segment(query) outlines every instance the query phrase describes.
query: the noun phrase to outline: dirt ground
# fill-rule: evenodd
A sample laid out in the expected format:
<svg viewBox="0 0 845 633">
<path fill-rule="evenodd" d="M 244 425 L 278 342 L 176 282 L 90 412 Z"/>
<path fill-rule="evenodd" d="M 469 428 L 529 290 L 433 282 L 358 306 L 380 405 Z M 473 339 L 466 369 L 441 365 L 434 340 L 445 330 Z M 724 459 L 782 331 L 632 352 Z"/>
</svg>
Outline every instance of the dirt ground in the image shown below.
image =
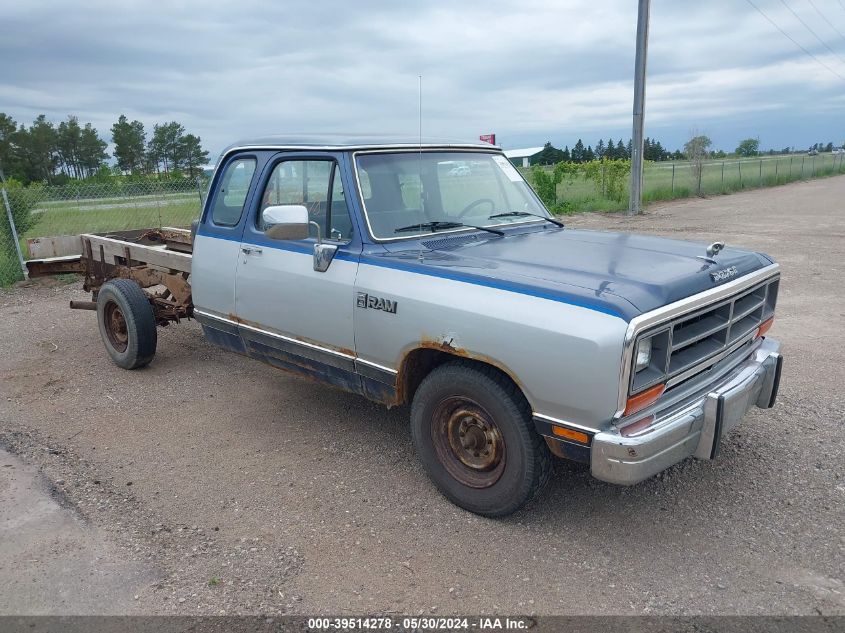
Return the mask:
<svg viewBox="0 0 845 633">
<path fill-rule="evenodd" d="M 718 240 L 772 254 L 784 269 L 773 337 L 782 340 L 786 359 L 780 399 L 772 411 L 751 411 L 713 462 L 689 460 L 639 485 L 627 489 L 594 481 L 584 466 L 559 462 L 549 488 L 525 510 L 504 520 L 485 520 L 456 508 L 436 492 L 413 456 L 405 409 L 389 411 L 358 397 L 316 385 L 209 346 L 194 322 L 160 330 L 158 353 L 150 368 L 129 373 L 112 366 L 101 345 L 93 312 L 69 312 L 68 300 L 86 298 L 78 284 L 41 283 L 0 293 L 0 440 L 9 452 L 0 455 L 0 613 L 243 613 L 804 614 L 845 614 L 845 445 L 843 435 L 845 368 L 845 176 L 740 194 L 654 206 L 642 217 L 587 215 L 569 218 L 569 226 L 632 231 L 709 241 Z"/>
</svg>

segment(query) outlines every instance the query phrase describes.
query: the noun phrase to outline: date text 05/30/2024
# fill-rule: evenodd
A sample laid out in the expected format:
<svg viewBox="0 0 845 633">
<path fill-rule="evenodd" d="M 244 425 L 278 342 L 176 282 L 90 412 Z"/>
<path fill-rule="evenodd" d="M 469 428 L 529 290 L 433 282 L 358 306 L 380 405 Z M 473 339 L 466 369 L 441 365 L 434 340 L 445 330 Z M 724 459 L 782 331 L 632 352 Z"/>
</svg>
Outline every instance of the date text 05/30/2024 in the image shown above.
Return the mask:
<svg viewBox="0 0 845 633">
<path fill-rule="evenodd" d="M 469 630 L 527 630 L 531 624 L 530 618 L 489 617 L 470 618 L 466 617 L 412 617 L 408 616 L 400 618 L 380 617 L 350 617 L 334 618 L 330 617 L 308 618 L 308 630 L 352 631 L 357 630 L 419 630 L 442 631 Z"/>
</svg>

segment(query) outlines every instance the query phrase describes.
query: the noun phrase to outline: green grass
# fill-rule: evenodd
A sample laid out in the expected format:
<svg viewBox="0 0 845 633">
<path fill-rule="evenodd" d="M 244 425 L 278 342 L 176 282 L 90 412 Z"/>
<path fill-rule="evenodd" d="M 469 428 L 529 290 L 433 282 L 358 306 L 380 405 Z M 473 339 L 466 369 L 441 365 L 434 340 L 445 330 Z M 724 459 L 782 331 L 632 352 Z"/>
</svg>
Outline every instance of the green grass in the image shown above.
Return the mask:
<svg viewBox="0 0 845 633">
<path fill-rule="evenodd" d="M 821 154 L 815 157 L 800 155 L 717 160 L 711 160 L 703 163 L 701 177 L 701 196 L 725 194 L 748 189 L 780 185 L 796 181 L 845 173 L 845 155 Z M 697 194 L 698 188 L 694 172 L 689 163 L 685 161 L 673 163 L 646 163 L 643 175 L 643 201 L 647 203 L 691 197 Z M 628 205 L 628 185 L 623 199 L 615 200 L 606 198 L 598 194 L 593 183 L 579 176 L 572 180 L 565 180 L 557 186 L 557 200 L 571 212 L 618 211 L 626 209 Z M 521 169 L 522 174 L 531 182 L 531 169 Z"/>
<path fill-rule="evenodd" d="M 4 240 L 0 239 L 0 287 L 7 287 L 23 279 L 20 267 L 13 245 L 9 244 L 7 248 Z"/>
<path fill-rule="evenodd" d="M 28 228 L 22 231 L 20 238 L 21 250 L 27 256 L 27 238 L 67 235 L 77 235 L 81 233 L 107 233 L 113 231 L 163 226 L 187 227 L 200 215 L 201 205 L 199 192 L 193 188 L 193 183 L 188 183 L 191 187 L 180 191 L 145 191 L 136 195 L 111 195 L 98 197 L 99 190 L 94 186 L 89 197 L 78 197 L 55 200 L 50 198 L 57 195 L 57 188 L 42 188 L 38 187 L 11 189 L 8 193 L 13 209 L 31 209 L 28 216 L 35 222 L 27 224 Z M 23 278 L 13 243 L 7 233 L 0 232 L 0 287 L 9 286 Z"/>
<path fill-rule="evenodd" d="M 91 205 L 81 208 L 75 208 L 71 205 L 53 205 L 39 208 L 37 223 L 24 234 L 24 238 L 43 236 L 72 235 L 83 233 L 93 233 L 161 226 L 189 227 L 191 222 L 200 215 L 200 206 L 198 197 L 175 201 L 165 205 L 157 205 L 154 201 L 139 203 L 130 207 L 122 207 L 114 208 L 109 205 Z"/>
</svg>

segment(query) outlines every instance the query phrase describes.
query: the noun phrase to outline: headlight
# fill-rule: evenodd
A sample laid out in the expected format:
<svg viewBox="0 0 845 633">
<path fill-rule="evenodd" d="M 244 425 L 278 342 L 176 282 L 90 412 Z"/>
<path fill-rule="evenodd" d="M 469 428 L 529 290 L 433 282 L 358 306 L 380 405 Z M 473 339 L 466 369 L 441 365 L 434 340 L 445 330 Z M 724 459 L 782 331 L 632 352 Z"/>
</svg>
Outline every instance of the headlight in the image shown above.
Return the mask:
<svg viewBox="0 0 845 633">
<path fill-rule="evenodd" d="M 636 351 L 635 372 L 639 372 L 650 365 L 652 354 L 652 337 L 640 339 L 637 345 Z"/>
</svg>

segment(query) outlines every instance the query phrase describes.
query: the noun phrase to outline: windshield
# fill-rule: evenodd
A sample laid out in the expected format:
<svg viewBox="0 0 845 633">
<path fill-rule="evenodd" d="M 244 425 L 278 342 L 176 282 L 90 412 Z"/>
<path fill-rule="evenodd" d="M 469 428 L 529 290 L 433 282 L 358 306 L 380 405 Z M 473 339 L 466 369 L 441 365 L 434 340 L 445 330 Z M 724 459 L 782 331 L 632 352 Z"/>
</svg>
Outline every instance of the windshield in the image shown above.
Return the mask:
<svg viewBox="0 0 845 633">
<path fill-rule="evenodd" d="M 538 220 L 531 215 L 549 217 L 548 213 L 524 179 L 503 155 L 491 153 L 434 151 L 362 154 L 357 156 L 357 169 L 368 222 L 374 238 L 389 239 L 464 228 L 459 225 L 494 226 Z"/>
</svg>

